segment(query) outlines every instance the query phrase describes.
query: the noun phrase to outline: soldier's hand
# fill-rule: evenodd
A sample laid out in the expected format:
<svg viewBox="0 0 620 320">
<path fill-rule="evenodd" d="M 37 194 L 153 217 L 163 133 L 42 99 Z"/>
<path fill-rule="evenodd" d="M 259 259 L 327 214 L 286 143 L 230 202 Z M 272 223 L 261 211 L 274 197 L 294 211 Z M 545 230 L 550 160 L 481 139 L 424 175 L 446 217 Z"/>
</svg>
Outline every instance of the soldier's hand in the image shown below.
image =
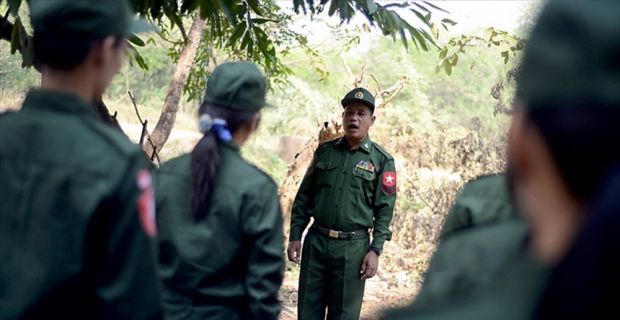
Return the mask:
<svg viewBox="0 0 620 320">
<path fill-rule="evenodd" d="M 361 269 L 360 274 L 362 274 L 361 279 L 364 280 L 371 278 L 375 276 L 378 269 L 378 257 L 376 253 L 374 251 L 370 250 L 365 257 L 363 261 Z"/>
<path fill-rule="evenodd" d="M 289 241 L 289 242 L 287 250 L 288 260 L 297 263 L 299 263 L 301 258 L 300 253 L 301 255 L 301 250 L 302 244 L 301 246 L 301 241 Z"/>
</svg>

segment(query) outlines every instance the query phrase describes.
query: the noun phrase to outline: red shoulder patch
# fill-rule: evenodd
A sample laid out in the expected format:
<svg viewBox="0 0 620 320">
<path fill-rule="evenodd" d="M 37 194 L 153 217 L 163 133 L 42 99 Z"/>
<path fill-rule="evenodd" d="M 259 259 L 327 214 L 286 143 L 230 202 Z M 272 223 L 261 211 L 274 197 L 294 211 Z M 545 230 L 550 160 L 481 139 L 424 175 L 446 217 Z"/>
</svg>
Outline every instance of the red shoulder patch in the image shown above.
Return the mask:
<svg viewBox="0 0 620 320">
<path fill-rule="evenodd" d="M 392 195 L 392 194 L 396 193 L 397 187 L 397 177 L 396 172 L 385 172 L 383 173 L 382 182 L 382 191 L 388 195 Z"/>
<path fill-rule="evenodd" d="M 137 174 L 137 185 L 140 191 L 137 204 L 140 222 L 146 234 L 150 237 L 155 237 L 157 234 L 157 228 L 155 218 L 155 201 L 151 175 L 149 171 L 144 169 Z"/>
</svg>

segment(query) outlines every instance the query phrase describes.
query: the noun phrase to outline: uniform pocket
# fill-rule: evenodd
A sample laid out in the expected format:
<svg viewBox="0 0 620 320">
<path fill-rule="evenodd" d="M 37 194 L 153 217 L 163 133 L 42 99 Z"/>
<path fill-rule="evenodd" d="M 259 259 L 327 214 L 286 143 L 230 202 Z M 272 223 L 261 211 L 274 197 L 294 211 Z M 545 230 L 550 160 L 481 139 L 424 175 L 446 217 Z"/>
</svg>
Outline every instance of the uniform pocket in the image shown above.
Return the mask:
<svg viewBox="0 0 620 320">
<path fill-rule="evenodd" d="M 336 170 L 335 170 L 339 163 L 333 162 L 319 162 L 315 165 L 318 170 L 317 179 L 317 186 L 330 186 L 334 185 L 337 177 L 336 174 Z"/>
<path fill-rule="evenodd" d="M 353 177 L 351 182 L 352 186 L 351 187 L 358 192 L 363 195 L 367 205 L 371 205 L 372 201 L 372 197 L 374 193 L 376 186 L 376 181 L 377 177 L 375 172 L 372 172 L 358 168 L 353 170 Z"/>
</svg>

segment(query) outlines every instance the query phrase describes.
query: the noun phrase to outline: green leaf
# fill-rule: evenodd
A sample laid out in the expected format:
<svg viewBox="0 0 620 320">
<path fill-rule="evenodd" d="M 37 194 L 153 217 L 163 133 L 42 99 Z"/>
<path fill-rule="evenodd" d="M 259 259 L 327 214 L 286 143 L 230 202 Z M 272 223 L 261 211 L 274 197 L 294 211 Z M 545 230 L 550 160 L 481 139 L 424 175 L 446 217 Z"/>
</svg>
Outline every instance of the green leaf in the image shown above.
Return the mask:
<svg viewBox="0 0 620 320">
<path fill-rule="evenodd" d="M 18 14 L 18 12 L 22 2 L 22 0 L 8 0 L 8 5 L 10 14 L 13 16 L 17 16 Z"/>
<path fill-rule="evenodd" d="M 246 24 L 244 23 L 239 23 L 234 29 L 234 30 L 227 43 L 228 46 L 230 46 L 234 44 L 237 40 L 241 38 L 241 37 L 244 33 L 246 29 Z"/>
<path fill-rule="evenodd" d="M 219 0 L 219 6 L 221 10 L 224 14 L 231 25 L 236 25 L 237 22 L 235 17 L 232 13 L 231 9 L 224 0 Z"/>
<path fill-rule="evenodd" d="M 338 9 L 338 1 L 334 0 L 332 0 L 330 4 L 330 7 L 328 11 L 328 15 L 331 17 Z"/>
<path fill-rule="evenodd" d="M 455 53 L 454 53 L 449 60 L 452 65 L 452 66 L 456 66 L 458 62 L 458 55 Z"/>
<path fill-rule="evenodd" d="M 505 51 L 501 52 L 501 56 L 504 58 L 504 62 L 506 65 L 509 60 L 509 53 L 508 51 Z"/>
<path fill-rule="evenodd" d="M 411 10 L 419 19 L 421 21 L 425 24 L 430 28 L 432 28 L 433 25 L 431 25 L 430 21 L 423 15 L 421 13 L 414 9 L 411 9 Z"/>
<path fill-rule="evenodd" d="M 268 22 L 278 23 L 280 21 L 272 19 L 258 18 L 253 18 L 251 20 L 253 24 L 258 24 L 258 25 L 267 23 Z"/>
<path fill-rule="evenodd" d="M 452 64 L 448 63 L 450 62 L 446 60 L 445 59 L 443 64 L 444 68 L 444 69 L 448 76 L 450 76 L 452 71 Z"/>
<path fill-rule="evenodd" d="M 244 50 L 248 45 L 250 43 L 251 37 L 249 33 L 249 31 L 246 31 L 243 37 L 240 47 L 241 50 Z"/>
<path fill-rule="evenodd" d="M 262 11 L 259 6 L 259 4 L 257 0 L 246 0 L 249 5 L 256 14 L 263 16 Z"/>
<path fill-rule="evenodd" d="M 428 51 L 428 47 L 427 42 L 421 34 L 420 31 L 415 28 L 410 29 L 410 31 L 418 42 L 424 51 Z"/>
<path fill-rule="evenodd" d="M 439 57 L 440 59 L 444 59 L 447 55 L 448 49 L 449 48 L 445 47 L 440 51 Z"/>
<path fill-rule="evenodd" d="M 431 32 L 432 32 L 434 38 L 437 39 L 439 38 L 439 30 L 436 25 L 437 24 L 433 24 L 431 28 Z"/>
<path fill-rule="evenodd" d="M 425 4 L 435 9 L 449 14 L 451 12 L 446 11 L 446 10 L 435 5 L 427 1 L 421 1 Z"/>
<path fill-rule="evenodd" d="M 441 20 L 442 23 L 446 23 L 451 25 L 452 26 L 456 25 L 458 23 L 454 21 L 446 18 L 445 18 Z"/>
<path fill-rule="evenodd" d="M 370 15 L 374 15 L 377 11 L 379 7 L 373 0 L 366 0 L 366 4 L 368 9 L 368 14 Z"/>
<path fill-rule="evenodd" d="M 140 47 L 144 47 L 145 46 L 145 42 L 137 36 L 134 34 L 130 35 L 127 38 L 128 41 L 133 44 Z"/>
</svg>

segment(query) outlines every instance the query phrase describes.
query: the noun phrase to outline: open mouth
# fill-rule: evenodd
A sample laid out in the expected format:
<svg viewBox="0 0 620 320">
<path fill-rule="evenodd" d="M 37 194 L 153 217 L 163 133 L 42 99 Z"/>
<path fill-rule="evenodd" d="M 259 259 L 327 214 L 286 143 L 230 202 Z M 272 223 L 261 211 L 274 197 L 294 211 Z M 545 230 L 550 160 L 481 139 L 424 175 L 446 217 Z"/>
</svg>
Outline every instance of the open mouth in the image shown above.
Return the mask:
<svg viewBox="0 0 620 320">
<path fill-rule="evenodd" d="M 358 125 L 354 124 L 348 124 L 347 128 L 349 129 L 347 130 L 355 130 L 359 129 Z"/>
</svg>

